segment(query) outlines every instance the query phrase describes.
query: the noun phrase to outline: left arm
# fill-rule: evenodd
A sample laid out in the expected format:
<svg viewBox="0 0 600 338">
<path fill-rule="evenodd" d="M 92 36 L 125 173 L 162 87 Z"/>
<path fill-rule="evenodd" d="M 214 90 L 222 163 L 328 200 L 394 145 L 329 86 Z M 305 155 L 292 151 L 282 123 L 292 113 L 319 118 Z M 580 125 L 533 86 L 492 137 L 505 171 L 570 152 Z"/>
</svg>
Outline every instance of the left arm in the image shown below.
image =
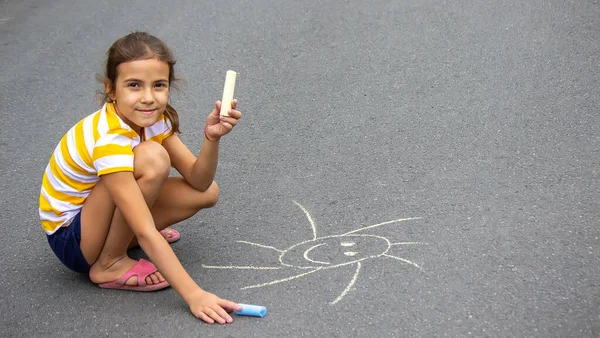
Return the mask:
<svg viewBox="0 0 600 338">
<path fill-rule="evenodd" d="M 232 100 L 232 110 L 229 111 L 229 117 L 219 115 L 221 101 L 216 101 L 215 108 L 208 116 L 204 130 L 205 135 L 211 140 L 204 139 L 199 155 L 196 158 L 191 151 L 186 147 L 178 136 L 174 134 L 166 138 L 162 143 L 169 154 L 172 165 L 183 177 L 191 186 L 200 191 L 204 191 L 208 189 L 212 183 L 215 175 L 218 162 L 219 142 L 221 137 L 225 135 L 231 131 L 241 116 L 241 112 L 236 110 L 237 104 L 237 100 Z"/>
</svg>

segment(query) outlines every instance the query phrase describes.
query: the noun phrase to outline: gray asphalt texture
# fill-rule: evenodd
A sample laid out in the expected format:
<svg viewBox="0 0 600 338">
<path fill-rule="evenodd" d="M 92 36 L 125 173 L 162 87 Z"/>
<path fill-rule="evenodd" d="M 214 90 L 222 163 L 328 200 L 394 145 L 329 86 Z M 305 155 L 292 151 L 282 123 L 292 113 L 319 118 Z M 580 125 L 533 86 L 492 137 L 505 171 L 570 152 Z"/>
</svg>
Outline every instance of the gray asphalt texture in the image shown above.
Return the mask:
<svg viewBox="0 0 600 338">
<path fill-rule="evenodd" d="M 1 297 L 0 336 L 145 337 L 296 337 L 473 336 L 600 337 L 600 177 L 600 1 L 472 1 L 468 0 L 278 1 L 253 0 L 195 1 L 4 0 L 0 2 L 0 129 L 0 226 Z M 192 277 L 205 289 L 235 302 L 264 305 L 269 311 L 265 318 L 235 316 L 232 325 L 207 325 L 194 317 L 173 289 L 148 294 L 101 289 L 60 264 L 48 246 L 36 213 L 42 173 L 55 146 L 70 126 L 97 109 L 95 73 L 101 72 L 106 50 L 114 40 L 134 30 L 146 30 L 168 42 L 178 58 L 176 72 L 185 79 L 172 101 L 181 114 L 182 139 L 196 153 L 202 144 L 204 119 L 221 95 L 226 69 L 239 72 L 236 91 L 244 116 L 234 131 L 223 139 L 217 178 L 221 191 L 219 205 L 175 226 L 183 235 L 173 248 Z M 318 238 L 344 234 L 360 228 L 402 218 L 420 219 L 385 224 L 353 233 L 380 236 L 393 243 L 412 242 L 422 243 L 391 246 L 387 254 L 364 260 L 353 284 L 357 263 L 323 270 L 283 282 L 249 289 L 243 287 L 294 277 L 309 270 L 280 266 L 278 251 L 315 238 L 307 215 L 295 202 L 311 215 Z M 202 265 L 280 267 L 272 270 L 209 269 Z M 333 259 L 339 248 L 327 253 L 324 246 L 314 250 L 313 260 Z M 336 240 L 361 242 L 359 237 L 330 237 Z M 133 257 L 144 257 L 142 250 L 133 250 Z M 341 301 L 331 305 L 350 286 Z M 375 245 L 362 250 L 382 251 Z"/>
</svg>

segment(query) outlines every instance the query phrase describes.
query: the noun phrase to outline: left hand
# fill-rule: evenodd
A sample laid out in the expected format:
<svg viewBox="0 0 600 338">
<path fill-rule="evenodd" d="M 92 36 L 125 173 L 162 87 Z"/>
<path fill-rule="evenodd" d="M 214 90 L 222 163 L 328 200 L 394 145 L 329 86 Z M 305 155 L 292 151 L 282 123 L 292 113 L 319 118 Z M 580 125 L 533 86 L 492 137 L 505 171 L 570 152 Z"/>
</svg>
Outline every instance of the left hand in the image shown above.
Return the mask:
<svg viewBox="0 0 600 338">
<path fill-rule="evenodd" d="M 241 310 L 241 306 L 231 301 L 219 298 L 219 297 L 211 293 L 201 290 L 201 292 L 190 295 L 188 303 L 190 310 L 194 316 L 210 324 L 217 322 L 217 323 L 222 324 L 231 323 L 233 320 L 228 313 L 237 310 Z"/>
<path fill-rule="evenodd" d="M 217 101 L 215 104 L 215 108 L 209 115 L 207 119 L 205 128 L 205 132 L 208 138 L 212 141 L 216 141 L 231 131 L 241 117 L 242 113 L 236 109 L 238 103 L 237 99 L 232 99 L 232 108 L 229 112 L 229 116 L 220 116 L 221 101 Z"/>
</svg>

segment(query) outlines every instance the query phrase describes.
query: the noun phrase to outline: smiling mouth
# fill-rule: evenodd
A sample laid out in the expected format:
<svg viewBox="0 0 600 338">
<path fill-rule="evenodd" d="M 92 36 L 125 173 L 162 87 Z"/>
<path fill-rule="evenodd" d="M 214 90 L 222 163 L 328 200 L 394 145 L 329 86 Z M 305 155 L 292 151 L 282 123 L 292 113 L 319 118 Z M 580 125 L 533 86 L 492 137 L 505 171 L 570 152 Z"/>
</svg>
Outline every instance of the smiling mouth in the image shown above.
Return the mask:
<svg viewBox="0 0 600 338">
<path fill-rule="evenodd" d="M 308 257 L 308 254 L 314 249 L 320 246 L 325 245 L 327 244 L 325 243 L 320 243 L 322 244 L 315 245 L 311 247 L 305 251 L 303 257 L 307 260 L 314 263 L 323 264 L 328 265 L 332 263 L 328 262 L 314 260 Z"/>
<path fill-rule="evenodd" d="M 144 115 L 151 115 L 157 110 L 155 109 L 151 110 L 137 110 Z"/>
</svg>

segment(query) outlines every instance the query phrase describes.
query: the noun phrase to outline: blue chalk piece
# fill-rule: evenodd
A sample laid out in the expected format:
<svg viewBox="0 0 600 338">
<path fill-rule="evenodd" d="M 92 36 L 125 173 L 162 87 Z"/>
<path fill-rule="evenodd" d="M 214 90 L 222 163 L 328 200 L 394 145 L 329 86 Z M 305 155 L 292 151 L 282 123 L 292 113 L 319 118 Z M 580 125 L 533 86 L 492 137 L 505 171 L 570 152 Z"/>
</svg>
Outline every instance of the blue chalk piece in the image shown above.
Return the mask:
<svg viewBox="0 0 600 338">
<path fill-rule="evenodd" d="M 262 306 L 245 304 L 239 304 L 242 308 L 242 310 L 238 311 L 234 311 L 236 314 L 241 315 L 252 316 L 257 317 L 261 317 L 261 318 L 265 316 L 267 312 L 266 307 Z"/>
</svg>

